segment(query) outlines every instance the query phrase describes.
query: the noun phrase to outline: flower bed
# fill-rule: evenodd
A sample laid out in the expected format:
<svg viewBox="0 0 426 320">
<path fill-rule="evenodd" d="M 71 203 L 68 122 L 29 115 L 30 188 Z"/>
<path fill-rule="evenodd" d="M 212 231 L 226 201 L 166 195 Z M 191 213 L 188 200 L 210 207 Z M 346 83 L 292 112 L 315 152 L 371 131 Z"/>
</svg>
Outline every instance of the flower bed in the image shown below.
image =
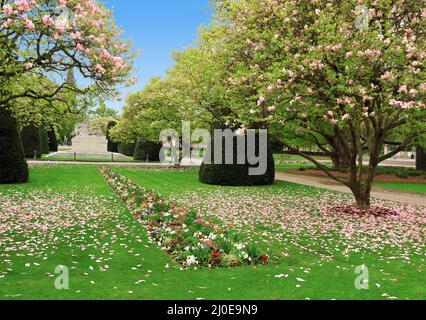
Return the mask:
<svg viewBox="0 0 426 320">
<path fill-rule="evenodd" d="M 106 167 L 101 167 L 99 171 L 110 185 L 127 205 L 137 219 L 147 227 L 150 237 L 166 252 L 171 255 L 173 259 L 185 266 L 194 268 L 203 267 L 213 268 L 218 267 L 233 267 L 254 264 L 266 264 L 269 258 L 267 255 L 262 255 L 254 244 L 246 244 L 241 241 L 241 236 L 226 228 L 221 227 L 210 219 L 201 219 L 196 212 L 184 210 L 173 204 L 165 202 L 159 195 L 136 184 Z"/>
</svg>

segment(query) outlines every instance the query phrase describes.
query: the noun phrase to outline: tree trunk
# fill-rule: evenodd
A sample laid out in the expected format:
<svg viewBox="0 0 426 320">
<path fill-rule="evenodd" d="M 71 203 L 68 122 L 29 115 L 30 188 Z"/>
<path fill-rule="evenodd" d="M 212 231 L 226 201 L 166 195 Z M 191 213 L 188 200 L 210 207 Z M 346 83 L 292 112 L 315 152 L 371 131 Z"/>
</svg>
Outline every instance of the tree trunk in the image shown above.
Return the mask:
<svg viewBox="0 0 426 320">
<path fill-rule="evenodd" d="M 28 166 L 25 160 L 24 155 L 23 148 L 16 120 L 12 116 L 11 112 L 4 107 L 0 107 L 0 184 L 21 183 L 27 182 L 29 175 Z"/>
<path fill-rule="evenodd" d="M 371 207 L 371 193 L 374 180 L 376 174 L 377 166 L 370 162 L 367 172 L 363 172 L 361 175 L 358 167 L 352 167 L 350 180 L 351 184 L 350 188 L 355 198 L 358 208 L 362 210 L 369 210 Z M 371 161 L 377 162 L 377 152 L 370 155 L 372 157 Z"/>
<path fill-rule="evenodd" d="M 419 147 L 417 147 L 416 150 L 416 166 L 417 170 L 419 170 L 426 171 L 426 152 L 423 148 Z"/>
<path fill-rule="evenodd" d="M 356 194 L 355 195 L 356 200 L 358 208 L 363 210 L 367 210 L 371 208 L 371 187 L 362 190 Z"/>
<path fill-rule="evenodd" d="M 330 156 L 334 166 L 337 169 L 347 169 L 350 167 L 350 163 L 349 154 L 348 156 L 343 148 L 336 139 L 331 139 L 331 137 L 328 141 L 332 147 L 332 151 L 330 152 Z"/>
<path fill-rule="evenodd" d="M 337 153 L 331 153 L 331 159 L 333 163 L 335 169 L 345 169 L 345 170 L 349 168 L 349 161 L 347 158 L 347 157 L 340 155 L 336 152 Z"/>
</svg>

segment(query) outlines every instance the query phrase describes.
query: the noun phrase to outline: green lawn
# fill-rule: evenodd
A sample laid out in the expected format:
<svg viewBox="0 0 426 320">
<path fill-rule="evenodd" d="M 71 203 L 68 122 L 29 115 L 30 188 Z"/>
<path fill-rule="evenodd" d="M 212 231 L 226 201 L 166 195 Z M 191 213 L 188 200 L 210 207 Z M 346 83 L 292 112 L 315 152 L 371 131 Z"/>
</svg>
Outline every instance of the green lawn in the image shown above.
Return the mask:
<svg viewBox="0 0 426 320">
<path fill-rule="evenodd" d="M 378 187 L 396 190 L 400 190 L 409 192 L 422 193 L 426 193 L 426 184 L 416 183 L 403 183 L 393 182 L 395 183 L 389 182 L 375 182 L 374 185 Z"/>
<path fill-rule="evenodd" d="M 211 270 L 182 270 L 154 244 L 149 242 L 146 232 L 135 220 L 98 173 L 95 166 L 71 166 L 48 165 L 31 167 L 31 183 L 15 186 L 0 186 L 0 199 L 5 203 L 13 199 L 34 201 L 38 196 L 41 209 L 54 215 L 56 206 L 66 215 L 79 214 L 78 208 L 84 211 L 81 222 L 69 218 L 71 225 L 63 229 L 43 243 L 36 243 L 44 239 L 36 228 L 33 235 L 18 228 L 19 234 L 10 234 L 3 230 L 4 239 L 14 240 L 17 251 L 6 248 L 7 243 L 0 241 L 0 299 L 308 299 L 386 299 L 393 296 L 402 299 L 425 299 L 424 244 L 416 245 L 415 254 L 408 248 L 379 250 L 375 253 L 368 250 L 357 252 L 344 253 L 345 239 L 318 235 L 313 225 L 309 232 L 316 235 L 313 243 L 308 236 L 291 234 L 298 226 L 299 221 L 293 222 L 293 230 L 278 232 L 275 220 L 261 225 L 252 225 L 242 216 L 230 226 L 237 229 L 246 237 L 255 240 L 271 257 L 271 264 L 267 266 L 247 267 Z M 163 194 L 165 198 L 171 197 L 180 204 L 212 195 L 218 196 L 215 209 L 223 208 L 225 220 L 227 210 L 247 210 L 249 215 L 256 214 L 258 197 L 271 200 L 270 209 L 278 210 L 275 205 L 285 194 L 290 196 L 284 208 L 310 204 L 297 204 L 295 199 L 309 199 L 313 202 L 324 195 L 333 199 L 339 195 L 288 183 L 281 183 L 268 187 L 242 188 L 223 188 L 202 185 L 198 182 L 196 169 L 181 171 L 167 171 L 158 169 L 120 168 L 118 172 L 140 184 Z M 57 265 L 64 265 L 70 268 L 70 290 L 57 290 L 54 286 L 54 270 Z M 355 290 L 355 266 L 366 264 L 370 272 L 370 290 Z M 31 250 L 20 250 L 20 246 L 30 238 Z M 333 251 L 333 259 L 325 259 L 322 255 L 327 254 Z M 254 206 L 240 205 L 250 200 L 252 196 Z M 85 218 L 86 211 L 93 219 Z M 283 216 L 287 210 L 282 209 Z"/>
</svg>

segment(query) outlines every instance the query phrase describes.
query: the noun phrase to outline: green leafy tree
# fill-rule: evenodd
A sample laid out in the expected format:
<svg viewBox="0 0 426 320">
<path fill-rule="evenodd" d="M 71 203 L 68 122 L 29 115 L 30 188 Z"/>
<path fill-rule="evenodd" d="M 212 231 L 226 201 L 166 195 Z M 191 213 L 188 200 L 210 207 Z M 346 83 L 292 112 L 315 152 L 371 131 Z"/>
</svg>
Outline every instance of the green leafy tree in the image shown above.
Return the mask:
<svg viewBox="0 0 426 320">
<path fill-rule="evenodd" d="M 99 104 L 99 107 L 93 111 L 90 111 L 89 114 L 91 116 L 94 118 L 110 118 L 117 119 L 118 117 L 118 112 L 115 110 L 106 106 L 105 102 L 101 101 Z"/>
</svg>

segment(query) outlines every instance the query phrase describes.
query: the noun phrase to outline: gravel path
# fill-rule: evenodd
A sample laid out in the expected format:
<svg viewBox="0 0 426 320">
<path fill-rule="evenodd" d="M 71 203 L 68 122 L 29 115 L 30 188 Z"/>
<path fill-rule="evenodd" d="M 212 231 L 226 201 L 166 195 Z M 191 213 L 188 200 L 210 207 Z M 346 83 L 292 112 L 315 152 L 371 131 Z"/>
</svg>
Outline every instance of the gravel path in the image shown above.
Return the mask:
<svg viewBox="0 0 426 320">
<path fill-rule="evenodd" d="M 290 182 L 314 187 L 335 191 L 343 192 L 348 193 L 352 193 L 347 187 L 336 182 L 330 179 L 314 177 L 308 177 L 302 176 L 295 174 L 277 173 L 276 178 L 277 180 Z M 408 204 L 426 206 L 426 197 L 419 194 L 414 194 L 406 192 L 390 190 L 384 190 L 380 188 L 373 188 L 372 197 L 379 199 L 395 201 Z"/>
</svg>

